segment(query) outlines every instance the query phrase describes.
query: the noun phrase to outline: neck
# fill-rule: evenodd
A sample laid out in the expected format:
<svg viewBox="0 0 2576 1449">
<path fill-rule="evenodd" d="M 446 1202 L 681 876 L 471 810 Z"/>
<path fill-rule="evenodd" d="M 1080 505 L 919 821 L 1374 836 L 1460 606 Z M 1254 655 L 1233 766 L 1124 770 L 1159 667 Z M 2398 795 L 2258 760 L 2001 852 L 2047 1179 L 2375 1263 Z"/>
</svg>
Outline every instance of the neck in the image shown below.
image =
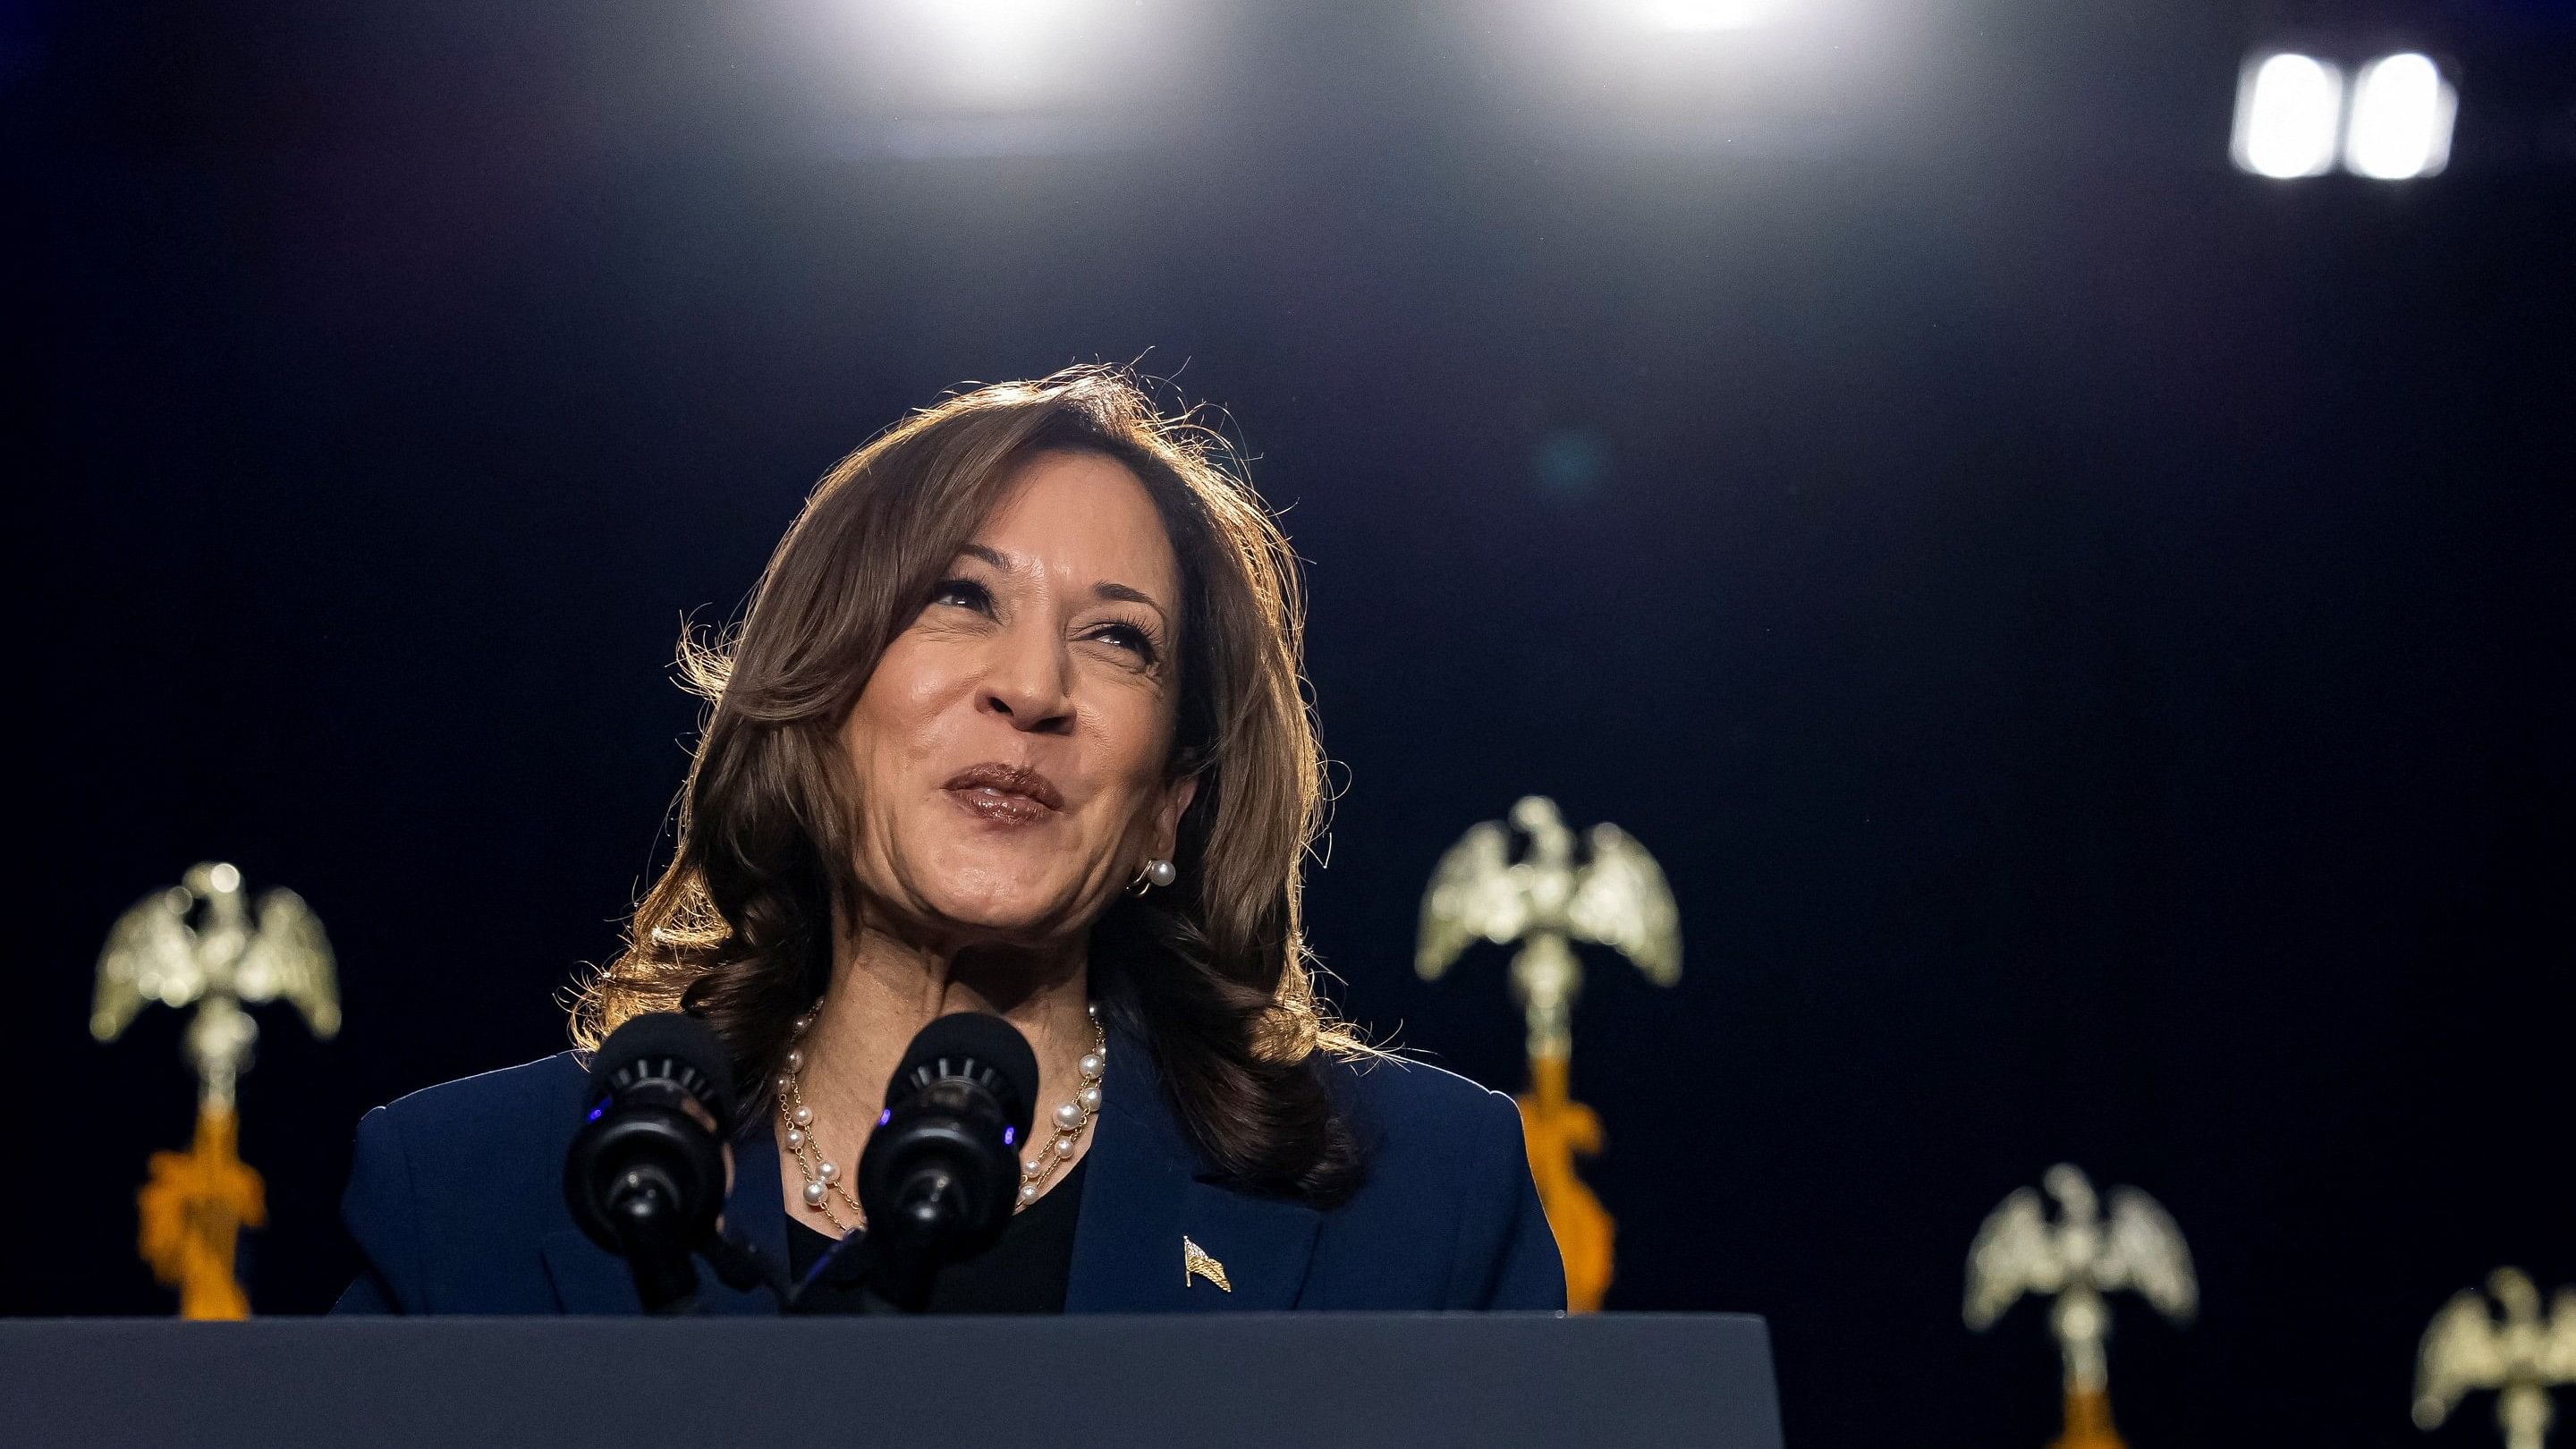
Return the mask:
<svg viewBox="0 0 2576 1449">
<path fill-rule="evenodd" d="M 808 1058 L 837 1080 L 854 1075 L 867 1092 L 871 1114 L 905 1047 L 920 1029 L 939 1016 L 970 1010 L 1001 1015 L 1027 1037 L 1045 1075 L 1052 1077 L 1089 1047 L 1087 949 L 1080 936 L 1053 947 L 1032 949 L 922 942 L 867 927 L 839 950 L 831 984 L 808 1037 Z"/>
<path fill-rule="evenodd" d="M 889 1082 L 914 1034 L 937 1016 L 976 1010 L 1001 1015 L 1028 1038 L 1040 1075 L 1034 1140 L 1045 1141 L 1047 1115 L 1080 1088 L 1077 1061 L 1094 1046 L 1088 1011 L 1087 946 L 1080 938 L 1058 947 L 1026 949 L 925 942 L 866 928 L 839 948 L 830 986 L 802 1043 L 807 1062 L 800 1080 L 803 1099 L 818 1114 L 817 1144 L 846 1171 L 854 1169 Z M 794 1219 L 821 1230 L 823 1220 L 797 1206 L 797 1168 L 782 1158 L 783 1183 Z"/>
</svg>

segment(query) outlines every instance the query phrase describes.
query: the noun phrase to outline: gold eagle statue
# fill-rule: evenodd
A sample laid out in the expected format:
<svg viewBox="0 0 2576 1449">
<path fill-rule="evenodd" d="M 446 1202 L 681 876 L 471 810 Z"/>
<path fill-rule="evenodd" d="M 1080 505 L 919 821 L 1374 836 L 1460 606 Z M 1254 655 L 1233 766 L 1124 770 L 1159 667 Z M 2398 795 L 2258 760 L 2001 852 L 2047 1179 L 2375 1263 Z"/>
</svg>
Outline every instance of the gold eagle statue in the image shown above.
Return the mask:
<svg viewBox="0 0 2576 1449">
<path fill-rule="evenodd" d="M 2488 1292 L 2500 1314 L 2491 1314 L 2488 1299 L 2473 1290 L 2461 1290 L 2431 1321 L 2419 1351 L 2414 1417 L 2420 1429 L 2438 1428 L 2467 1393 L 2478 1390 L 2497 1391 L 2496 1417 L 2509 1449 L 2542 1449 L 2554 1414 L 2549 1392 L 2552 1386 L 2576 1383 L 2576 1288 L 2561 1287 L 2544 1318 L 2539 1293 L 2527 1275 L 2508 1266 L 2489 1275 Z"/>
<path fill-rule="evenodd" d="M 191 1150 L 153 1153 L 147 1183 L 138 1193 L 140 1253 L 163 1283 L 179 1288 L 182 1318 L 237 1319 L 248 1316 L 248 1301 L 233 1272 L 239 1231 L 264 1222 L 264 1188 L 258 1174 L 237 1157 L 236 1084 L 250 1062 L 258 1027 L 242 1004 L 284 999 L 300 1011 L 317 1038 L 330 1039 L 341 1025 L 334 957 L 318 919 L 292 890 L 272 889 L 261 896 L 254 919 L 237 867 L 210 861 L 190 868 L 179 885 L 144 898 L 113 924 L 98 963 L 90 1032 L 102 1043 L 115 1041 L 148 1002 L 195 1009 L 183 1039 L 199 1080 L 199 1112 Z"/>
<path fill-rule="evenodd" d="M 238 1073 L 247 1067 L 257 1028 L 240 1004 L 283 999 L 298 1009 L 317 1038 L 331 1038 L 341 1024 L 334 956 L 319 921 L 296 893 L 279 887 L 262 894 L 255 921 L 237 867 L 210 861 L 189 869 L 180 885 L 147 896 L 115 922 L 98 962 L 90 1032 L 102 1043 L 116 1040 L 146 1003 L 156 1001 L 175 1008 L 198 1005 L 187 1032 L 187 1050 L 199 1073 L 203 1098 L 230 1106 Z"/>
<path fill-rule="evenodd" d="M 1571 1005 L 1580 987 L 1580 967 L 1569 943 L 1597 943 L 1619 951 L 1657 985 L 1671 986 L 1680 976 L 1682 956 L 1678 909 L 1661 869 L 1641 845 L 1614 824 L 1598 823 L 1588 832 L 1589 860 L 1575 862 L 1576 836 L 1547 797 L 1527 796 L 1511 807 L 1510 823 L 1529 837 L 1529 849 L 1518 862 L 1511 859 L 1511 831 L 1500 821 L 1473 825 L 1440 860 L 1423 901 L 1416 957 L 1417 972 L 1434 981 L 1476 940 L 1524 943 L 1511 966 L 1513 991 L 1527 1014 L 1532 1058 L 1568 1054 Z"/>
<path fill-rule="evenodd" d="M 1582 980 L 1574 942 L 1603 944 L 1629 958 L 1655 985 L 1670 986 L 1679 979 L 1682 953 L 1678 909 L 1661 869 L 1641 845 L 1614 824 L 1598 823 L 1588 832 L 1586 859 L 1576 862 L 1577 838 L 1549 798 L 1528 795 L 1513 805 L 1508 821 L 1473 825 L 1439 862 L 1423 900 L 1415 961 L 1419 976 L 1437 980 L 1474 941 L 1521 945 L 1509 968 L 1512 993 L 1525 1012 L 1531 1085 L 1518 1099 L 1534 1181 L 1564 1261 L 1571 1312 L 1598 1311 L 1612 1276 L 1614 1221 L 1574 1170 L 1573 1157 L 1600 1152 L 1603 1136 L 1596 1113 L 1570 1098 L 1571 1010 Z M 1512 859 L 1512 827 L 1529 837 L 1529 847 L 1519 860 Z"/>
<path fill-rule="evenodd" d="M 2060 1210 L 2051 1224 L 2039 1193 L 2028 1187 L 2015 1190 L 1986 1218 L 1968 1256 L 1964 1319 L 1971 1330 L 1986 1331 L 2024 1294 L 2055 1297 L 2051 1326 L 2061 1348 L 2066 1419 L 2057 1449 L 2112 1449 L 2120 1444 L 2108 1408 L 2106 1340 L 2112 1324 L 2106 1294 L 2133 1290 L 2177 1324 L 2190 1322 L 2197 1309 L 2197 1285 L 2190 1253 L 2173 1219 L 2147 1194 L 2129 1186 L 2111 1189 L 2107 1219 L 2089 1178 L 2073 1165 L 2059 1164 L 2044 1173 L 2043 1183 Z"/>
</svg>

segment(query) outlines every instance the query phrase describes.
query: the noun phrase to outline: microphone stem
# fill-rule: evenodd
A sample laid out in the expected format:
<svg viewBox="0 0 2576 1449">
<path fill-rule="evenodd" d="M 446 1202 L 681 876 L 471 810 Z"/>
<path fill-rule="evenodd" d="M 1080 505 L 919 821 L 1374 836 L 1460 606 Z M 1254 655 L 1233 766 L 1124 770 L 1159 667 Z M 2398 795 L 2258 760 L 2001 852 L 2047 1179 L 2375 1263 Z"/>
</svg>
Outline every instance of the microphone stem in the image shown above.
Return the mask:
<svg viewBox="0 0 2576 1449">
<path fill-rule="evenodd" d="M 664 1194 L 651 1184 L 634 1184 L 612 1204 L 611 1217 L 645 1313 L 666 1316 L 689 1314 L 697 1307 L 697 1276 L 685 1244 L 674 1242 L 677 1227 Z"/>
</svg>

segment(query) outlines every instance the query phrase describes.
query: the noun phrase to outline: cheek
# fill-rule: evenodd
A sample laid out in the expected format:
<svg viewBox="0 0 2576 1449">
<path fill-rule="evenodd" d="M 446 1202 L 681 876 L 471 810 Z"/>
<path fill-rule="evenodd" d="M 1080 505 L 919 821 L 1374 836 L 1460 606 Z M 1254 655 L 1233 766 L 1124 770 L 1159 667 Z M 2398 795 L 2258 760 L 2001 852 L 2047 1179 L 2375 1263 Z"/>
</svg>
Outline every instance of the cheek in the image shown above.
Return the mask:
<svg viewBox="0 0 2576 1449">
<path fill-rule="evenodd" d="M 945 708 L 963 688 L 964 674 L 942 658 L 942 651 L 899 639 L 887 652 L 863 690 L 843 729 L 843 742 L 864 791 L 871 795 L 896 784 L 906 763 L 934 752 Z"/>
<path fill-rule="evenodd" d="M 1174 724 L 1173 712 L 1159 697 L 1139 690 L 1129 697 L 1112 699 L 1095 715 L 1093 745 L 1107 778 L 1132 799 L 1149 795 L 1162 785 L 1168 768 Z"/>
</svg>

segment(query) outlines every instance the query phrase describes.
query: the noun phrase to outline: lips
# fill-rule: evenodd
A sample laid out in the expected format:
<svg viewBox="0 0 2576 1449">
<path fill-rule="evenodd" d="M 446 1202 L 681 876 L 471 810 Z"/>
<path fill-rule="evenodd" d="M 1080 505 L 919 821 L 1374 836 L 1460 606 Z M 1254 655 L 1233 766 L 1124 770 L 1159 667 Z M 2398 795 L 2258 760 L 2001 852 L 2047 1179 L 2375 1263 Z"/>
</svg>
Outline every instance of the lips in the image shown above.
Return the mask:
<svg viewBox="0 0 2576 1449">
<path fill-rule="evenodd" d="M 1063 809 L 1063 795 L 1044 775 L 1024 767 L 990 762 L 969 767 L 948 780 L 943 788 L 962 805 L 996 824 L 1032 824 Z"/>
</svg>

